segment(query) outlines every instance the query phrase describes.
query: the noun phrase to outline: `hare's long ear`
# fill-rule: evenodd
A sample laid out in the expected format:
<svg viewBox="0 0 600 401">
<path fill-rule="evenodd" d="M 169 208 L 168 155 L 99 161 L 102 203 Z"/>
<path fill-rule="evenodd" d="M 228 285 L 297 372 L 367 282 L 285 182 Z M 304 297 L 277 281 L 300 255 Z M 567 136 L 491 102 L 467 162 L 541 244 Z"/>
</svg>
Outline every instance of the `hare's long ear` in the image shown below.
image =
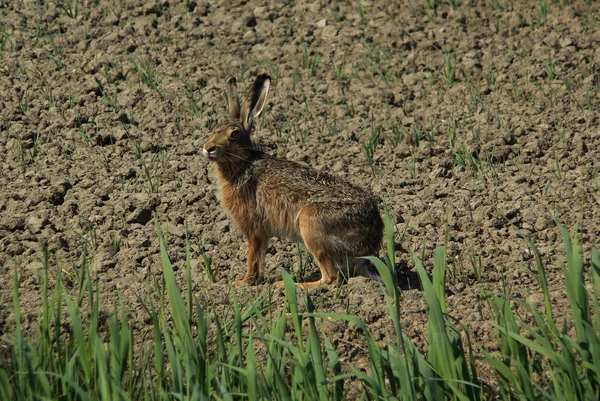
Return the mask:
<svg viewBox="0 0 600 401">
<path fill-rule="evenodd" d="M 254 119 L 259 116 L 266 102 L 270 86 L 271 77 L 266 74 L 261 74 L 256 79 L 249 91 L 247 96 L 243 102 L 241 110 L 241 122 L 245 130 L 249 132 L 251 131 Z"/>
<path fill-rule="evenodd" d="M 235 77 L 229 76 L 226 82 L 226 86 L 227 86 L 226 90 L 229 110 L 232 120 L 239 122 L 240 120 L 240 105 L 238 93 L 237 88 L 237 82 Z"/>
</svg>

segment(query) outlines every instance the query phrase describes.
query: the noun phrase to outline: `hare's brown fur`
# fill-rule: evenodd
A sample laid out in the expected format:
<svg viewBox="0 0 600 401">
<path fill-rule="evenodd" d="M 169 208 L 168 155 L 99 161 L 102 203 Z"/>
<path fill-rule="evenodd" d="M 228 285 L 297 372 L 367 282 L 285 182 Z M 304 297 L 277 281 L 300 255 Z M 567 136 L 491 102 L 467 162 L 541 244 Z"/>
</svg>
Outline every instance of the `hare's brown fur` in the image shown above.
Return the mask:
<svg viewBox="0 0 600 401">
<path fill-rule="evenodd" d="M 244 279 L 234 284 L 254 284 L 260 279 L 268 238 L 275 236 L 304 243 L 314 256 L 323 276 L 319 281 L 301 284 L 308 287 L 334 283 L 339 268 L 360 264 L 356 257 L 376 254 L 381 242 L 383 225 L 378 209 L 378 200 L 368 192 L 337 177 L 295 162 L 270 156 L 253 146 L 250 137 L 253 119 L 260 113 L 265 103 L 270 81 L 269 76 L 261 75 L 257 79 L 240 108 L 235 80 L 229 77 L 227 92 L 232 122 L 215 126 L 209 140 L 204 146 L 204 153 L 215 162 L 220 199 L 226 211 L 237 227 L 248 239 L 249 247 L 247 271 Z"/>
</svg>

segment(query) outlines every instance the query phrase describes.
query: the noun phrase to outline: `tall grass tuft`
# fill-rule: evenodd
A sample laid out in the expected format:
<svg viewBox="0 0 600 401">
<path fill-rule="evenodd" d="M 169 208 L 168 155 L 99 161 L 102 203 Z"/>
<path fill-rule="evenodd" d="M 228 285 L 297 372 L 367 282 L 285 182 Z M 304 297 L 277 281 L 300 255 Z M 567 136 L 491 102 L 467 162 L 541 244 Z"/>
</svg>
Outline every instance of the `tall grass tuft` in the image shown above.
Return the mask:
<svg viewBox="0 0 600 401">
<path fill-rule="evenodd" d="M 383 353 L 377 348 L 370 356 L 373 365 L 372 374 L 378 376 L 378 380 L 374 381 L 369 377 L 364 386 L 371 389 L 374 397 L 381 398 L 395 397 L 408 400 L 427 400 L 452 399 L 471 400 L 480 399 L 480 386 L 474 364 L 474 357 L 469 346 L 468 354 L 464 351 L 460 331 L 450 324 L 446 315 L 446 309 L 444 291 L 446 264 L 446 252 L 444 247 L 437 247 L 434 259 L 433 284 L 418 257 L 413 254 L 413 259 L 423 285 L 424 296 L 429 308 L 428 316 L 429 320 L 428 328 L 429 350 L 425 357 L 402 331 L 401 318 L 401 295 L 399 291 L 394 261 L 394 235 L 392 219 L 386 210 L 385 220 L 386 250 L 386 264 L 377 258 L 370 258 L 377 268 L 384 284 L 386 300 L 395 331 L 393 340 L 386 344 L 387 352 Z"/>
<path fill-rule="evenodd" d="M 600 344 L 598 337 L 600 326 L 600 255 L 597 249 L 592 249 L 588 265 L 578 241 L 559 225 L 566 251 L 565 290 L 570 308 L 569 316 L 555 316 L 543 262 L 535 245 L 528 242 L 535 256 L 538 278 L 544 298 L 543 309 L 505 295 L 488 296 L 489 306 L 494 315 L 498 354 L 475 355 L 468 331 L 450 315 L 445 299 L 446 251 L 444 247 L 435 248 L 431 277 L 423 266 L 422 259 L 413 254 L 413 261 L 422 283 L 423 295 L 428 307 L 427 350 L 424 354 L 403 331 L 402 294 L 395 269 L 394 230 L 392 219 L 386 211 L 385 222 L 386 249 L 384 259 L 370 258 L 380 274 L 391 326 L 386 341 L 376 341 L 366 324 L 356 315 L 318 311 L 309 293 L 300 293 L 288 273 L 282 271 L 285 293 L 283 305 L 274 300 L 269 289 L 251 302 L 240 302 L 233 291 L 229 314 L 216 313 L 209 300 L 199 298 L 193 290 L 190 249 L 187 240 L 183 292 L 180 287 L 168 254 L 168 245 L 156 219 L 163 275 L 154 281 L 159 300 L 141 300 L 142 306 L 148 315 L 149 327 L 141 330 L 134 328 L 124 303 L 117 301 L 110 312 L 101 298 L 102 292 L 89 271 L 86 252 L 82 258 L 76 287 L 68 292 L 62 284 L 62 267 L 49 251 L 44 251 L 41 293 L 42 301 L 36 338 L 22 325 L 19 268 L 14 269 L 13 300 L 14 330 L 0 339 L 9 351 L 0 358 L 0 400 L 247 400 L 270 399 L 295 400 L 344 400 L 357 395 L 351 392 L 360 386 L 365 400 L 389 400 L 576 399 L 598 399 L 600 395 Z M 344 364 L 333 344 L 321 328 L 323 320 L 338 320 L 358 329 L 364 337 L 369 366 L 366 371 Z M 484 391 L 479 368 L 484 363 L 497 376 L 492 390 Z M 523 309 L 529 314 L 529 321 L 521 320 Z M 515 303 L 522 311 L 515 313 Z"/>
<path fill-rule="evenodd" d="M 562 268 L 570 314 L 558 317 L 554 315 L 551 298 L 543 262 L 537 247 L 529 241 L 529 245 L 535 256 L 538 280 L 544 297 L 544 312 L 527 302 L 499 296 L 494 297 L 492 304 L 496 319 L 495 327 L 501 356 L 496 357 L 489 355 L 484 358 L 495 370 L 498 377 L 499 389 L 505 400 L 517 396 L 529 399 L 548 399 L 591 400 L 600 398 L 600 345 L 599 336 L 600 320 L 599 309 L 600 281 L 598 277 L 600 257 L 596 248 L 592 248 L 590 268 L 586 276 L 581 248 L 576 238 L 572 238 L 566 228 L 558 224 L 567 256 L 567 265 Z M 530 323 L 517 318 L 509 303 L 515 302 L 529 313 Z M 592 284 L 589 292 L 586 283 Z M 597 312 L 591 314 L 590 307 Z M 572 328 L 576 332 L 573 339 Z"/>
</svg>

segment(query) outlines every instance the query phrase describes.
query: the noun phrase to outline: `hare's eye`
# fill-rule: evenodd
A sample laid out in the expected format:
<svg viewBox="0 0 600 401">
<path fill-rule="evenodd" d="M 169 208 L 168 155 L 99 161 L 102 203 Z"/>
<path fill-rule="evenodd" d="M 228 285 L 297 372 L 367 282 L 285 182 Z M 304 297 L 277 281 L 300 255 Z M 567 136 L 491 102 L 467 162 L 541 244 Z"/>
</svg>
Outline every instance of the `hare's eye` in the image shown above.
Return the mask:
<svg viewBox="0 0 600 401">
<path fill-rule="evenodd" d="M 240 134 L 239 130 L 235 129 L 237 130 L 233 130 L 230 134 L 230 138 L 234 140 L 236 140 L 238 139 Z"/>
</svg>

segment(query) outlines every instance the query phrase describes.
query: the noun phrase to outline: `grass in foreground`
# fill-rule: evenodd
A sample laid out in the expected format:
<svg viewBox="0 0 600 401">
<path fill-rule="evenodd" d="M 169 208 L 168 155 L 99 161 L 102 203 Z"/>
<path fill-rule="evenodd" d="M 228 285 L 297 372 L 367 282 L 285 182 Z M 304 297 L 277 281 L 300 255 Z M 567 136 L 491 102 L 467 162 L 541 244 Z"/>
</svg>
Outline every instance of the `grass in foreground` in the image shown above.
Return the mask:
<svg viewBox="0 0 600 401">
<path fill-rule="evenodd" d="M 163 270 L 163 283 L 158 303 L 148 302 L 144 305 L 154 328 L 149 332 L 135 333 L 125 308 L 116 308 L 108 318 L 101 309 L 101 291 L 92 281 L 85 265 L 81 269 L 77 298 L 69 296 L 62 285 L 60 267 L 54 289 L 49 286 L 49 255 L 45 259 L 41 309 L 37 338 L 26 338 L 21 325 L 18 270 L 15 274 L 13 313 L 15 317 L 14 331 L 1 340 L 10 347 L 10 354 L 0 360 L 0 399 L 33 400 L 197 400 L 270 399 L 343 400 L 348 398 L 350 387 L 359 385 L 364 399 L 394 399 L 413 400 L 548 399 L 591 400 L 600 398 L 600 302 L 600 253 L 593 248 L 590 265 L 585 264 L 580 247 L 560 225 L 568 261 L 563 270 L 571 315 L 559 318 L 553 314 L 543 263 L 534 245 L 530 243 L 536 257 L 538 278 L 544 295 L 545 308 L 541 311 L 529 304 L 503 295 L 492 295 L 487 298 L 495 317 L 496 336 L 500 355 L 474 356 L 468 332 L 448 316 L 445 301 L 446 252 L 443 247 L 436 248 L 432 278 L 428 275 L 418 257 L 413 256 L 428 307 L 428 352 L 424 356 L 403 331 L 400 317 L 401 299 L 393 268 L 393 226 L 388 216 L 386 223 L 387 252 L 384 261 L 372 258 L 383 279 L 383 287 L 394 331 L 384 346 L 375 342 L 366 324 L 354 315 L 314 312 L 309 294 L 305 303 L 299 303 L 297 290 L 290 275 L 283 273 L 287 299 L 281 310 L 273 310 L 270 299 L 261 299 L 243 307 L 233 298 L 233 318 L 225 321 L 216 313 L 202 307 L 192 293 L 190 251 L 187 252 L 187 291 L 183 294 L 177 285 L 164 238 L 157 223 Z M 332 343 L 318 328 L 321 318 L 342 320 L 363 329 L 371 367 L 366 373 L 348 367 L 344 369 Z M 493 388 L 485 387 L 478 375 L 478 360 L 492 368 L 498 380 Z M 516 302 L 529 311 L 532 318 L 530 324 L 520 320 L 510 307 Z M 134 341 L 134 336 L 142 336 L 142 341 Z"/>
</svg>

